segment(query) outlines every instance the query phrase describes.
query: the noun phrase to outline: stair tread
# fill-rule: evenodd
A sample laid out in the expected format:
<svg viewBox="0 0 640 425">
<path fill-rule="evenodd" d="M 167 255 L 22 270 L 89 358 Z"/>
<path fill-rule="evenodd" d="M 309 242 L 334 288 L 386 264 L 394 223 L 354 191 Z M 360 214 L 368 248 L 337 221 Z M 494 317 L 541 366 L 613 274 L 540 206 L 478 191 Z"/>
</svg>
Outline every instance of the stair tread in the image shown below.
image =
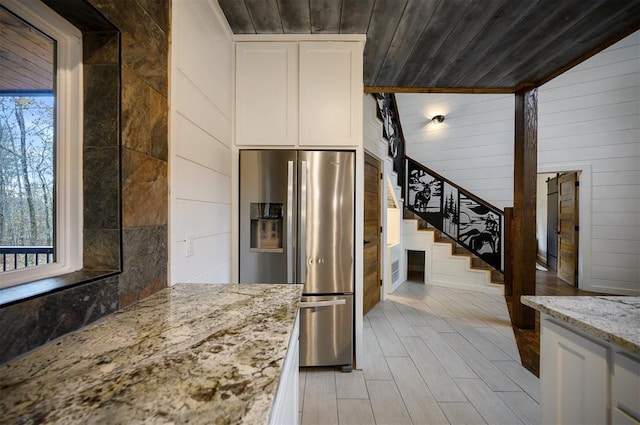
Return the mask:
<svg viewBox="0 0 640 425">
<path fill-rule="evenodd" d="M 489 272 L 487 286 L 504 287 L 504 275 L 499 271 L 490 265 L 486 263 L 475 254 L 460 245 L 453 239 L 434 227 L 423 225 L 423 220 L 416 218 L 404 218 L 404 220 L 414 222 L 416 232 L 430 232 L 434 234 L 433 239 L 433 244 L 448 245 L 451 250 L 449 254 L 452 258 L 464 259 L 468 259 L 469 263 L 469 271 L 484 272 Z"/>
</svg>

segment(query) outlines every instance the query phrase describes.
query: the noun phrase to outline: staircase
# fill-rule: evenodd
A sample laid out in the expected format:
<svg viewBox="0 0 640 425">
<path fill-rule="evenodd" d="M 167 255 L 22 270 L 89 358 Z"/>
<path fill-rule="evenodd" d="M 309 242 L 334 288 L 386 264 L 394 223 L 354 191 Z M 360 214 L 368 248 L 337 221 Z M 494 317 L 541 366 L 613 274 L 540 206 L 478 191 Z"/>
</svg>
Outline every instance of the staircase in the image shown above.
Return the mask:
<svg viewBox="0 0 640 425">
<path fill-rule="evenodd" d="M 405 218 L 403 222 L 404 250 L 423 251 L 425 254 L 425 283 L 437 286 L 442 286 L 479 292 L 504 295 L 503 275 L 464 249 L 460 247 L 451 239 L 435 228 L 425 226 L 426 222 L 422 220 Z"/>
<path fill-rule="evenodd" d="M 402 283 L 402 278 L 407 276 L 409 251 L 424 252 L 424 280 L 428 284 L 496 294 L 505 294 L 504 274 L 506 257 L 504 251 L 504 229 L 506 225 L 503 211 L 478 197 L 422 164 L 405 155 L 404 138 L 393 93 L 376 93 L 377 115 L 373 140 L 381 133 L 388 142 L 388 152 L 394 154 L 385 161 L 385 175 L 403 178 L 394 180 L 388 189 L 396 199 L 397 207 L 387 208 L 387 250 L 385 256 L 384 275 L 391 291 Z"/>
</svg>

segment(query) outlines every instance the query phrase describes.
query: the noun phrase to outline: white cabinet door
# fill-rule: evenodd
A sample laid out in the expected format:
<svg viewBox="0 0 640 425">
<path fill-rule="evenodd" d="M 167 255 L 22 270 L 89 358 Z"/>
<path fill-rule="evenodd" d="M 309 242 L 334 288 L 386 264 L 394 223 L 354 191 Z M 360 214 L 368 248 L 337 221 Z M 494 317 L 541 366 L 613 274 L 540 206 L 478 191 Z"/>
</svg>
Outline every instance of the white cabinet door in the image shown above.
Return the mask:
<svg viewBox="0 0 640 425">
<path fill-rule="evenodd" d="M 298 43 L 292 42 L 238 42 L 236 51 L 236 145 L 279 145 L 294 146 L 298 139 Z"/>
<path fill-rule="evenodd" d="M 613 359 L 612 398 L 612 424 L 640 424 L 640 358 L 631 354 L 614 348 Z"/>
<path fill-rule="evenodd" d="M 309 146 L 357 146 L 361 144 L 362 134 L 363 70 L 363 44 L 359 42 L 301 42 L 300 47 L 300 145 Z"/>
<path fill-rule="evenodd" d="M 542 326 L 541 337 L 541 368 L 540 372 L 542 420 L 542 424 L 608 424 L 609 386 L 608 347 L 581 336 L 563 326 L 553 322 L 545 315 L 541 319 Z"/>
<path fill-rule="evenodd" d="M 298 425 L 299 374 L 299 314 L 298 312 L 285 359 L 281 376 L 269 423 L 271 425 Z"/>
</svg>

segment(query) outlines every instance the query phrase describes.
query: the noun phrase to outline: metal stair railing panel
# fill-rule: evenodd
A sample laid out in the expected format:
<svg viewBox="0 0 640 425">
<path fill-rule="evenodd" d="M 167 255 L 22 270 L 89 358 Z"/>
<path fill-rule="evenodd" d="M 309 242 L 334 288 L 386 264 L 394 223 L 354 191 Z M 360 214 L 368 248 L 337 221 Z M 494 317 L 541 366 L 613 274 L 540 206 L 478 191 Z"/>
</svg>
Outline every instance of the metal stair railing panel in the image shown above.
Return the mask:
<svg viewBox="0 0 640 425">
<path fill-rule="evenodd" d="M 497 270 L 504 273 L 504 215 L 501 210 L 447 179 L 413 159 L 406 157 L 405 207 L 454 240 L 460 245 Z"/>
</svg>

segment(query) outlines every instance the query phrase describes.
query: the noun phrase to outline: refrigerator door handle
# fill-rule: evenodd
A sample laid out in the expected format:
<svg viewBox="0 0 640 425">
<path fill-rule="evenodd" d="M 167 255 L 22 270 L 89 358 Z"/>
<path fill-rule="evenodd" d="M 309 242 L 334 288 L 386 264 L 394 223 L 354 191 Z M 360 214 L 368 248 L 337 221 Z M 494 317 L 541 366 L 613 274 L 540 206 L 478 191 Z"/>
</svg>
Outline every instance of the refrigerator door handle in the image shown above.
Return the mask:
<svg viewBox="0 0 640 425">
<path fill-rule="evenodd" d="M 301 191 L 300 189 L 300 204 L 299 208 L 300 212 L 299 227 L 300 263 L 299 265 L 300 271 L 299 282 L 304 284 L 306 281 L 307 246 L 306 244 L 307 240 L 307 179 L 308 161 L 302 159 L 301 163 L 300 182 Z"/>
<path fill-rule="evenodd" d="M 295 269 L 295 256 L 294 258 L 295 250 L 293 244 L 294 231 L 293 228 L 293 218 L 294 210 L 293 212 L 294 190 L 294 161 L 287 161 L 287 199 L 286 218 L 287 222 L 286 226 L 287 238 L 287 252 L 286 256 L 287 270 L 287 283 L 294 283 Z"/>
<path fill-rule="evenodd" d="M 345 299 L 340 299 L 338 300 L 321 301 L 307 302 L 300 302 L 299 305 L 300 308 L 308 308 L 321 307 L 332 306 L 343 305 L 347 304 Z"/>
</svg>

